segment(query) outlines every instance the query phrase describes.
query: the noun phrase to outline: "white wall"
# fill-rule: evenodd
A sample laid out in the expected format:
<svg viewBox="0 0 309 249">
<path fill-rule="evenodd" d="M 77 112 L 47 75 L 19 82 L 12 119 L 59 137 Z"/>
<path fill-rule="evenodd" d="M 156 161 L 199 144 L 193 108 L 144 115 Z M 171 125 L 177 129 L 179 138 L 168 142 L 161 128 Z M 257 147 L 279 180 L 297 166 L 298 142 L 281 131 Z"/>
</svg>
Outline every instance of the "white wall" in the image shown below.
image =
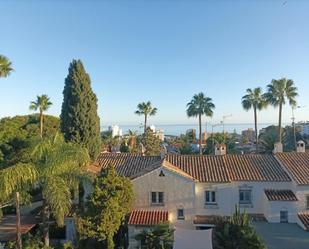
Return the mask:
<svg viewBox="0 0 309 249">
<path fill-rule="evenodd" d="M 161 167 L 147 174 L 133 180 L 133 184 L 135 196 L 134 209 L 153 210 L 165 210 L 169 211 L 169 219 L 172 224 L 180 227 L 193 228 L 192 221 L 195 215 L 194 205 L 195 195 L 194 193 L 195 189 L 194 185 L 194 181 L 178 174 L 174 172 L 168 170 L 164 167 Z M 164 192 L 164 206 L 151 205 L 151 192 Z M 185 220 L 177 220 L 177 208 L 184 208 Z M 162 169 L 163 173 L 164 171 L 165 177 L 160 177 L 159 175 Z"/>
</svg>

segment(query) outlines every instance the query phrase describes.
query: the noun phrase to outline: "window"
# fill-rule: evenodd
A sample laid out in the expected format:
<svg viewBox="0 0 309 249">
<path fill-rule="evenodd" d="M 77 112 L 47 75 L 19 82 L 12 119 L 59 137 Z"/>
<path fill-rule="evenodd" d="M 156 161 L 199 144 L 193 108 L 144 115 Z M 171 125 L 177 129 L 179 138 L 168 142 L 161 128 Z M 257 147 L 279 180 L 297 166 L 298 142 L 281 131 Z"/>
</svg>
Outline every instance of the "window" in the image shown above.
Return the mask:
<svg viewBox="0 0 309 249">
<path fill-rule="evenodd" d="M 160 205 L 164 204 L 164 193 L 162 192 L 151 192 L 151 203 L 154 204 L 160 204 Z"/>
<path fill-rule="evenodd" d="M 239 204 L 252 204 L 252 191 L 247 189 L 245 190 L 239 190 Z"/>
<path fill-rule="evenodd" d="M 184 220 L 185 219 L 184 214 L 184 209 L 182 208 L 178 209 L 177 210 L 177 219 L 180 220 Z"/>
<path fill-rule="evenodd" d="M 280 211 L 280 223 L 288 223 L 288 211 Z"/>
<path fill-rule="evenodd" d="M 307 196 L 306 197 L 306 209 L 309 209 L 309 195 Z"/>
<path fill-rule="evenodd" d="M 205 204 L 216 204 L 216 192 L 214 191 L 205 191 Z"/>
</svg>

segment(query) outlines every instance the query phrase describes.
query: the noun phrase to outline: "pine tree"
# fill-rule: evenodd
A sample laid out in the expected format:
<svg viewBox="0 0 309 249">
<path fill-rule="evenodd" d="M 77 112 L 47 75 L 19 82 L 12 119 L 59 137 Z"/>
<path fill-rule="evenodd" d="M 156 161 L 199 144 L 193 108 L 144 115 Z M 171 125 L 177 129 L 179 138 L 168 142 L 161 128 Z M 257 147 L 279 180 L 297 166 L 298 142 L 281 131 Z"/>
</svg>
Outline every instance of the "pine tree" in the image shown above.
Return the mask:
<svg viewBox="0 0 309 249">
<path fill-rule="evenodd" d="M 100 121 L 97 112 L 97 98 L 94 92 L 92 91 L 90 77 L 86 72 L 81 61 L 79 60 L 73 60 L 69 67 L 69 73 L 65 80 L 65 86 L 63 92 L 64 99 L 63 100 L 61 116 L 61 129 L 64 134 L 65 140 L 77 143 L 87 148 L 92 159 L 94 160 L 99 152 L 100 148 Z"/>
</svg>

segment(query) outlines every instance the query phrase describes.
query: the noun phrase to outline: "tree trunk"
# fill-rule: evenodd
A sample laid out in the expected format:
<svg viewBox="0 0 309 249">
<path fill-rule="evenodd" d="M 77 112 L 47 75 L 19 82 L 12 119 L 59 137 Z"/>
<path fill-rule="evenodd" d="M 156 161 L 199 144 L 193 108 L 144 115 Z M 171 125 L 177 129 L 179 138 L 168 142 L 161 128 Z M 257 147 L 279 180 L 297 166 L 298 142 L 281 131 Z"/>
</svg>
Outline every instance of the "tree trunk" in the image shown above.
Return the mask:
<svg viewBox="0 0 309 249">
<path fill-rule="evenodd" d="M 282 143 L 282 130 L 281 126 L 282 112 L 282 103 L 280 103 L 279 106 L 279 125 L 278 130 L 279 138 L 279 142 Z"/>
<path fill-rule="evenodd" d="M 144 135 L 146 133 L 147 127 L 147 116 L 145 113 L 144 122 Z"/>
<path fill-rule="evenodd" d="M 107 237 L 107 248 L 110 249 L 114 249 L 115 247 L 113 239 L 113 235 L 110 235 L 110 233 Z"/>
<path fill-rule="evenodd" d="M 255 106 L 254 109 L 254 116 L 255 130 L 255 134 L 256 148 L 256 153 L 258 153 L 258 135 L 257 120 L 257 110 Z"/>
<path fill-rule="evenodd" d="M 17 239 L 17 249 L 22 249 L 22 243 L 21 230 L 20 207 L 20 196 L 19 192 L 16 192 L 16 223 Z"/>
<path fill-rule="evenodd" d="M 40 137 L 43 138 L 43 113 L 44 112 L 40 111 Z"/>
<path fill-rule="evenodd" d="M 202 134 L 201 119 L 201 114 L 199 114 L 199 152 L 201 156 L 202 154 Z"/>
<path fill-rule="evenodd" d="M 49 246 L 49 211 L 48 206 L 45 199 L 43 199 L 43 207 L 42 214 L 43 236 L 45 246 Z"/>
</svg>

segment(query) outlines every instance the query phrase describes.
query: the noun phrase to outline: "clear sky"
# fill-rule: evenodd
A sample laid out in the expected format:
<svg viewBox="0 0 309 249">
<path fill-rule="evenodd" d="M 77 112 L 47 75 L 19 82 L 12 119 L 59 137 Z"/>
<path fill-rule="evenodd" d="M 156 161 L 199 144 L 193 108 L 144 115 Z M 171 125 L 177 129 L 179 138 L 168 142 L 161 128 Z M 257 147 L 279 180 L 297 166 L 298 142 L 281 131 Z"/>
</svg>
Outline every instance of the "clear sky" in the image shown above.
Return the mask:
<svg viewBox="0 0 309 249">
<path fill-rule="evenodd" d="M 38 94 L 47 93 L 54 104 L 47 113 L 55 115 L 60 115 L 64 82 L 70 61 L 74 58 L 81 59 L 92 80 L 92 86 L 99 100 L 99 113 L 102 125 L 114 123 L 123 124 L 139 124 L 143 119 L 134 114 L 138 102 L 150 100 L 159 110 L 158 114 L 150 119 L 152 123 L 162 124 L 193 123 L 197 121 L 186 117 L 186 105 L 194 94 L 202 91 L 214 101 L 216 108 L 212 122 L 220 121 L 223 115 L 233 114 L 226 122 L 231 123 L 251 123 L 253 118 L 252 112 L 243 111 L 240 102 L 246 88 L 260 86 L 264 88 L 274 78 L 286 77 L 294 80 L 299 90 L 298 104 L 307 106 L 296 111 L 297 120 L 309 120 L 309 1 L 288 0 L 242 1 L 186 1 L 182 0 L 158 1 L 151 0 L 93 1 L 2 1 L 0 3 L 0 53 L 10 58 L 16 71 L 9 78 L 0 78 L 0 117 L 29 113 L 29 103 Z M 277 121 L 277 111 L 270 107 L 259 116 L 261 122 L 272 123 Z M 291 122 L 291 108 L 285 107 L 283 116 L 284 122 Z"/>
</svg>

